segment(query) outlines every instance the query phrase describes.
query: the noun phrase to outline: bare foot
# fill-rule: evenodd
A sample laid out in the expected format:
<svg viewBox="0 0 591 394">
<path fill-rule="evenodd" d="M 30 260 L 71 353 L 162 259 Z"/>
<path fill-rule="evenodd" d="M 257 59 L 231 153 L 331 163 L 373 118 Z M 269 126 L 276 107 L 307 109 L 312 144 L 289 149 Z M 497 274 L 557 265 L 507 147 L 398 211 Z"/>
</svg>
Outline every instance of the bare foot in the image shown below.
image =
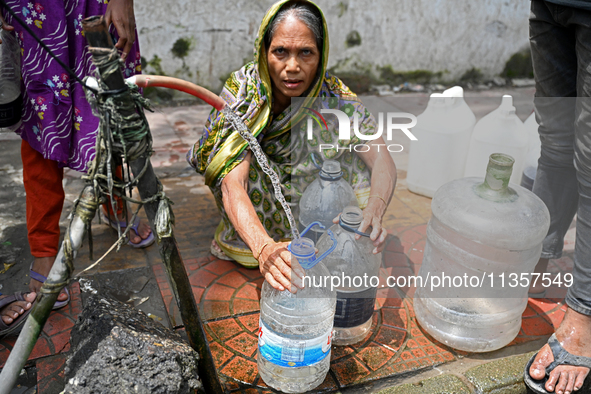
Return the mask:
<svg viewBox="0 0 591 394">
<path fill-rule="evenodd" d="M 137 228 L 139 235 L 131 229 L 128 233 L 128 237 L 130 242 L 134 244 L 140 243 L 144 239 L 148 238 L 152 231 L 148 221 L 141 219 L 139 224 Z M 128 215 L 127 219 L 124 218 L 124 213 L 118 214 L 118 220 L 121 222 L 131 223 L 130 222 L 133 215 L 130 209 L 127 209 Z M 106 217 L 109 217 L 106 210 L 103 204 L 103 212 Z M 112 212 L 111 217 L 112 219 Z"/>
<path fill-rule="evenodd" d="M 7 325 L 9 325 L 27 310 L 31 308 L 36 296 L 36 292 L 32 292 L 24 295 L 25 301 L 16 301 L 8 305 L 0 310 L 0 316 L 3 322 Z M 6 295 L 1 298 L 8 296 Z"/>
<path fill-rule="evenodd" d="M 591 337 L 591 316 L 581 314 L 569 308 L 562 323 L 556 331 L 556 337 L 564 349 L 573 355 L 591 357 L 591 344 L 588 339 Z M 547 392 L 555 392 L 559 394 L 569 394 L 580 389 L 585 379 L 589 372 L 589 368 L 566 365 L 560 365 L 550 372 L 548 380 L 545 385 Z M 552 352 L 547 343 L 538 353 L 529 371 L 530 375 L 533 379 L 540 380 L 544 378 L 546 367 L 552 363 L 554 359 Z"/>
<path fill-rule="evenodd" d="M 540 275 L 534 286 L 532 281 L 532 284 L 529 289 L 530 296 L 534 296 L 543 294 L 548 288 L 543 286 L 543 282 L 541 279 L 543 274 L 547 272 L 547 267 L 550 260 L 545 258 L 540 258 L 535 268 L 534 273 L 539 273 Z"/>
<path fill-rule="evenodd" d="M 47 277 L 52 267 L 55 260 L 55 256 L 51 257 L 35 258 L 32 269 L 36 272 L 46 277 Z M 36 280 L 31 278 L 29 286 L 30 291 L 35 292 L 39 292 L 42 285 L 42 283 Z M 67 300 L 67 295 L 63 289 L 58 296 L 57 301 L 63 301 Z"/>
<path fill-rule="evenodd" d="M 137 227 L 138 229 L 139 237 L 134 230 L 130 230 L 128 234 L 130 242 L 136 244 L 147 238 L 151 233 L 152 231 L 149 224 L 146 220 L 142 219 Z"/>
</svg>

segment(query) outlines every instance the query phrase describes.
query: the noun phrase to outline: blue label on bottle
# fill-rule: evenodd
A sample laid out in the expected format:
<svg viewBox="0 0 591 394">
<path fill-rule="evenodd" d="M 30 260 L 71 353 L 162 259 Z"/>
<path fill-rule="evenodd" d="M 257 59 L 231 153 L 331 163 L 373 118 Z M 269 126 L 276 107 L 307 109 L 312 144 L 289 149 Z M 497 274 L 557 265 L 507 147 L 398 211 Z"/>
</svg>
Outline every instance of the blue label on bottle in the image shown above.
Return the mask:
<svg viewBox="0 0 591 394">
<path fill-rule="evenodd" d="M 273 331 L 259 319 L 259 336 L 258 347 L 259 355 L 263 357 L 270 362 L 281 367 L 304 367 L 318 363 L 330 354 L 332 335 L 332 328 L 325 333 L 315 338 L 304 340 L 291 339 L 283 338 Z"/>
</svg>

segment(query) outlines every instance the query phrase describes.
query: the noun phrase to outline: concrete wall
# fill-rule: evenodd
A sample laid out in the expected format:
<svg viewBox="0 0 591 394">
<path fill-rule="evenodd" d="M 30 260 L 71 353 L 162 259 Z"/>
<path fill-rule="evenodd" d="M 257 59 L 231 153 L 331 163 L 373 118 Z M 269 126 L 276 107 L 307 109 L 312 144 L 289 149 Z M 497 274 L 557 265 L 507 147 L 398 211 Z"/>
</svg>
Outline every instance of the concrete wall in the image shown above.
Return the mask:
<svg viewBox="0 0 591 394">
<path fill-rule="evenodd" d="M 391 66 L 394 71 L 410 71 L 422 69 L 443 73 L 442 79 L 452 80 L 472 68 L 478 68 L 488 77 L 501 72 L 510 56 L 528 45 L 528 27 L 529 1 L 501 0 L 316 0 L 328 19 L 331 47 L 329 67 L 341 72 L 374 72 L 378 67 Z M 162 59 L 160 66 L 166 74 L 179 76 L 219 92 L 226 75 L 252 59 L 254 39 L 261 19 L 274 0 L 142 0 L 135 2 L 137 22 L 142 55 L 149 61 L 156 56 Z M 176 52 L 183 55 L 183 42 L 190 44 L 185 57 L 173 57 L 173 45 L 180 39 Z M 361 41 L 360 45 L 347 45 L 347 36 L 354 37 L 357 31 Z M 156 63 L 152 62 L 147 72 L 154 72 Z"/>
</svg>

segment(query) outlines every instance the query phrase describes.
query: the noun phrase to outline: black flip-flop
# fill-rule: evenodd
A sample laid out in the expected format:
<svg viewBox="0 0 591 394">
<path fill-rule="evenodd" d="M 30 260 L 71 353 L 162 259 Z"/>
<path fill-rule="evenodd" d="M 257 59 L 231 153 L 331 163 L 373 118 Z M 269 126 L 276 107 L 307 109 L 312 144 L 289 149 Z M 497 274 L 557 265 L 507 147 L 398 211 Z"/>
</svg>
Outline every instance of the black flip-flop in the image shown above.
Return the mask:
<svg viewBox="0 0 591 394">
<path fill-rule="evenodd" d="M 575 356 L 564 349 L 554 334 L 547 340 L 555 360 L 546 368 L 546 375 L 540 380 L 536 380 L 531 377 L 529 371 L 537 354 L 537 353 L 531 358 L 525 368 L 524 375 L 524 382 L 532 391 L 538 394 L 552 394 L 545 389 L 545 385 L 549 377 L 550 372 L 560 365 L 567 365 L 583 367 L 591 369 L 591 358 L 582 356 Z"/>
<path fill-rule="evenodd" d="M 26 320 L 27 317 L 32 310 L 32 306 L 30 309 L 26 310 L 10 324 L 6 324 L 0 317 L 0 338 L 7 336 L 11 334 L 19 333 Z M 14 302 L 19 301 L 26 301 L 24 295 L 28 293 L 22 292 L 16 292 L 12 295 L 6 296 L 0 299 L 0 310 Z"/>
</svg>

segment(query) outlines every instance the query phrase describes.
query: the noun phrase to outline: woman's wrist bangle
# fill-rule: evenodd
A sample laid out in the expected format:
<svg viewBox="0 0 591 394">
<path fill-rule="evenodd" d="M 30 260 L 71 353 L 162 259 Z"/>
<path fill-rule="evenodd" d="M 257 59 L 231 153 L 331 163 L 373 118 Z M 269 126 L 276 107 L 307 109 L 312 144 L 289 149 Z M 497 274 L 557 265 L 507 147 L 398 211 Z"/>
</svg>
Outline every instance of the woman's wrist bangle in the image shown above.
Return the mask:
<svg viewBox="0 0 591 394">
<path fill-rule="evenodd" d="M 255 258 L 258 262 L 258 260 L 263 251 L 265 247 L 274 241 L 270 240 L 272 241 L 268 241 L 261 246 L 258 251 L 257 256 L 256 254 Z"/>
<path fill-rule="evenodd" d="M 378 195 L 370 195 L 368 198 L 368 199 L 373 197 L 378 198 L 382 200 L 387 207 L 388 204 L 384 198 Z"/>
</svg>

